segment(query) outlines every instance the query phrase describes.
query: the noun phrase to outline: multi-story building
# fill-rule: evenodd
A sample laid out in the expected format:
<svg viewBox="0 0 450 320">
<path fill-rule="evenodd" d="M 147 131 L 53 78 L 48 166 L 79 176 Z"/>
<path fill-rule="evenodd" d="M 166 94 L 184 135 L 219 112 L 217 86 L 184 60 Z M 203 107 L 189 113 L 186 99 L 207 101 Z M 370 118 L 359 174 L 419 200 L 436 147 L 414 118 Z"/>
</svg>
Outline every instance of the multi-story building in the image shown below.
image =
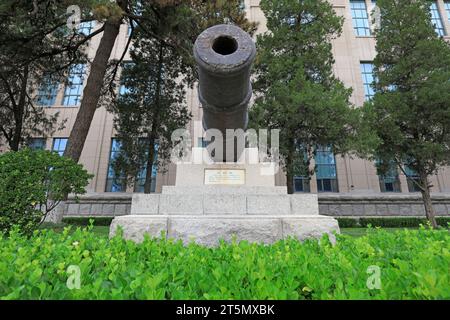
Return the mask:
<svg viewBox="0 0 450 320">
<path fill-rule="evenodd" d="M 344 155 L 336 155 L 326 148 L 318 152 L 315 160 L 317 167 L 316 173 L 310 181 L 299 177 L 295 181 L 296 192 L 308 192 L 319 193 L 321 213 L 333 215 L 358 215 L 362 216 L 383 215 L 424 215 L 423 207 L 420 201 L 420 197 L 411 180 L 415 178 L 413 172 L 408 172 L 409 178 L 396 169 L 385 176 L 379 176 L 374 163 Z M 81 158 L 81 161 L 87 170 L 95 175 L 88 188 L 90 195 L 79 204 L 72 203 L 67 206 L 65 213 L 70 215 L 101 214 L 105 215 L 124 214 L 129 210 L 130 193 L 143 191 L 139 183 L 134 187 L 125 188 L 114 179 L 110 165 L 112 159 L 120 147 L 120 143 L 114 139 L 113 117 L 103 106 L 96 111 Z M 373 79 L 372 70 L 372 62 L 376 54 L 374 38 L 372 34 L 370 13 L 377 1 L 371 0 L 330 0 L 338 14 L 345 17 L 342 36 L 333 41 L 333 51 L 336 62 L 334 69 L 337 76 L 349 87 L 353 88 L 352 104 L 360 106 L 374 94 L 370 85 Z M 41 104 L 45 106 L 50 114 L 59 110 L 61 118 L 68 118 L 66 128 L 45 139 L 36 137 L 33 142 L 34 147 L 63 152 L 77 113 L 86 79 L 86 66 L 76 65 L 69 74 L 71 86 L 46 88 L 46 92 L 52 92 L 41 99 Z M 445 168 L 432 178 L 434 197 L 438 215 L 450 215 L 450 168 Z M 431 1 L 431 10 L 437 33 L 450 41 L 450 0 Z M 266 31 L 264 15 L 259 6 L 259 0 L 245 0 L 244 4 L 249 20 L 259 22 L 258 33 Z M 168 172 L 159 175 L 154 169 L 154 192 L 160 192 L 163 185 L 174 185 L 176 166 L 169 165 Z M 193 115 L 193 120 L 189 127 L 194 131 L 194 121 L 201 121 L 202 111 L 195 88 L 187 93 L 187 103 Z M 111 58 L 119 58 L 125 47 L 129 32 L 128 25 L 123 25 Z M 92 59 L 100 39 L 97 37 L 89 43 L 89 57 Z M 276 183 L 281 186 L 287 184 L 283 174 L 278 174 Z M 84 24 L 83 31 L 90 32 L 96 25 Z M 196 144 L 201 145 L 201 139 Z"/>
</svg>

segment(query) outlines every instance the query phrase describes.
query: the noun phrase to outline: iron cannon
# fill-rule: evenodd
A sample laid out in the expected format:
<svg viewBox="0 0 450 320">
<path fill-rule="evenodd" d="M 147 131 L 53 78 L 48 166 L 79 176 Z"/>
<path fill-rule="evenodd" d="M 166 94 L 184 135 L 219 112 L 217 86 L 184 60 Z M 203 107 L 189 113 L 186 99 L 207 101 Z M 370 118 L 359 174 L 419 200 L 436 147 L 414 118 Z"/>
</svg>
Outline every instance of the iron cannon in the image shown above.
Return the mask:
<svg viewBox="0 0 450 320">
<path fill-rule="evenodd" d="M 219 129 L 224 138 L 224 163 L 228 159 L 226 155 L 231 153 L 235 162 L 242 152 L 236 145 L 234 150 L 226 150 L 226 141 L 231 139 L 235 141 L 235 137 L 226 135 L 227 129 L 235 130 L 239 129 L 246 130 L 248 125 L 248 106 L 252 96 L 252 87 L 250 79 L 251 67 L 256 55 L 256 47 L 250 35 L 237 26 L 224 24 L 214 26 L 201 33 L 194 44 L 194 57 L 198 66 L 199 82 L 198 93 L 200 102 L 203 107 L 203 126 L 205 130 L 212 129 Z M 220 161 L 223 159 L 214 159 Z"/>
</svg>

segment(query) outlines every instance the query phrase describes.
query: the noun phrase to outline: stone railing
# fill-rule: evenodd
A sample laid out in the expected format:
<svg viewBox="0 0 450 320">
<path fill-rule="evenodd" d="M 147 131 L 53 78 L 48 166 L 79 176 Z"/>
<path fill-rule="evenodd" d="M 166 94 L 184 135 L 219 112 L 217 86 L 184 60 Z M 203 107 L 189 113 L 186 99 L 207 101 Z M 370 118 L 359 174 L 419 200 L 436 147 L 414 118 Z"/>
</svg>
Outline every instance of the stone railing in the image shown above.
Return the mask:
<svg viewBox="0 0 450 320">
<path fill-rule="evenodd" d="M 321 215 L 325 215 L 337 217 L 354 216 L 362 217 L 367 216 L 373 217 L 374 216 L 386 217 L 393 216 L 403 216 L 420 217 L 425 216 L 424 208 L 420 194 L 398 194 L 394 195 L 382 194 L 319 194 L 319 210 Z M 122 193 L 94 193 L 85 195 L 80 198 L 78 203 L 72 198 L 61 205 L 62 214 L 66 217 L 74 217 L 101 216 L 110 217 L 126 215 L 130 214 L 132 194 Z M 450 194 L 433 194 L 433 202 L 437 215 L 442 216 L 450 216 Z"/>
<path fill-rule="evenodd" d="M 109 217 L 128 215 L 131 211 L 131 204 L 132 194 L 128 193 L 91 193 L 79 197 L 77 202 L 73 197 L 69 197 L 68 201 L 60 205 L 60 209 L 64 217 L 102 216 Z"/>
<path fill-rule="evenodd" d="M 329 194 L 319 194 L 319 208 L 320 214 L 325 215 L 338 217 L 353 216 L 358 216 L 362 217 L 367 216 L 378 216 L 382 217 L 397 216 L 403 216 L 420 217 L 425 216 L 425 212 L 423 202 L 420 194 Z M 433 201 L 434 207 L 438 216 L 450 216 L 450 194 L 433 194 Z"/>
</svg>

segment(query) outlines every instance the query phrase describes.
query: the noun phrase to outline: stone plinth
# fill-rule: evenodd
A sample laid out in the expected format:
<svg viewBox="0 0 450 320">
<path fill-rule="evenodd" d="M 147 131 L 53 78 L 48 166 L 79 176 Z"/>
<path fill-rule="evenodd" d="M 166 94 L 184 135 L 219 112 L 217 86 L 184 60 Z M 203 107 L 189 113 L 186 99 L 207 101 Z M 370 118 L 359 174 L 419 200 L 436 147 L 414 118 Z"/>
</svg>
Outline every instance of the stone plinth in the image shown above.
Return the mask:
<svg viewBox="0 0 450 320">
<path fill-rule="evenodd" d="M 110 235 L 115 236 L 118 227 L 122 227 L 124 238 L 140 242 L 146 233 L 151 237 L 158 237 L 162 235 L 172 239 L 181 240 L 186 244 L 192 241 L 202 245 L 211 246 L 217 245 L 221 239 L 228 241 L 232 239 L 263 243 L 273 243 L 282 239 L 292 237 L 302 240 L 309 238 L 319 238 L 326 233 L 333 241 L 335 232 L 339 232 L 338 222 L 333 218 L 319 215 L 318 199 L 316 194 L 306 194 L 288 195 L 285 187 L 209 186 L 197 186 L 193 187 L 163 187 L 163 194 L 134 194 L 132 202 L 131 215 L 114 218 L 111 228 Z"/>
<path fill-rule="evenodd" d="M 119 226 L 122 228 L 124 238 L 138 242 L 142 242 L 146 233 L 152 238 L 164 236 L 177 240 L 182 240 L 185 244 L 192 242 L 207 246 L 217 246 L 221 239 L 229 242 L 231 240 L 255 242 L 269 244 L 291 237 L 301 240 L 312 238 L 320 238 L 325 234 L 329 234 L 333 242 L 335 238 L 334 233 L 339 233 L 339 228 L 336 220 L 329 217 L 316 215 L 312 216 L 276 215 L 198 215 L 132 215 L 115 218 L 111 226 L 111 236 L 115 235 Z"/>
</svg>

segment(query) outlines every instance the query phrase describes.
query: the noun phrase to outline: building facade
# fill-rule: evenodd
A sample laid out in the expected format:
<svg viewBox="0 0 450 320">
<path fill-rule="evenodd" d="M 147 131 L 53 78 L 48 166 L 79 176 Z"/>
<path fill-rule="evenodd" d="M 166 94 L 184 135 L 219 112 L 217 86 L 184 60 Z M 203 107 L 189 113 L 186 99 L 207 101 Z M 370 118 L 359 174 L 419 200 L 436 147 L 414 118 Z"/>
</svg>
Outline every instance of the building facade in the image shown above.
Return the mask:
<svg viewBox="0 0 450 320">
<path fill-rule="evenodd" d="M 379 176 L 374 163 L 349 156 L 334 155 L 330 149 L 320 149 L 315 160 L 317 167 L 316 173 L 310 181 L 299 177 L 295 179 L 295 188 L 297 192 L 306 192 L 319 193 L 321 214 L 344 216 L 349 215 L 369 216 L 400 215 L 422 216 L 424 212 L 420 200 L 420 196 L 412 183 L 414 172 L 407 172 L 409 178 L 396 169 L 384 176 Z M 114 181 L 110 164 L 113 157 L 120 147 L 120 142 L 114 139 L 113 117 L 103 106 L 96 111 L 81 157 L 81 161 L 87 170 L 95 175 L 88 188 L 89 193 L 80 204 L 68 203 L 64 213 L 71 215 L 101 214 L 106 215 L 126 214 L 129 209 L 130 193 L 143 191 L 139 184 L 125 189 L 119 182 Z M 345 18 L 342 36 L 333 41 L 333 51 L 336 62 L 334 69 L 337 77 L 341 79 L 347 87 L 353 87 L 352 103 L 359 107 L 374 94 L 370 85 L 373 79 L 373 67 L 372 62 L 376 55 L 375 40 L 372 34 L 370 14 L 376 2 L 372 0 L 330 0 L 338 14 Z M 77 65 L 72 68 L 69 74 L 71 85 L 50 86 L 46 84 L 37 92 L 46 92 L 38 100 L 50 113 L 59 112 L 61 119 L 67 119 L 66 128 L 45 139 L 37 137 L 32 141 L 32 147 L 49 149 L 63 154 L 67 139 L 76 117 L 88 71 L 86 65 Z M 450 215 L 450 168 L 445 168 L 432 178 L 436 207 L 439 215 Z M 430 7 L 437 33 L 450 41 L 450 1 L 444 0 L 431 1 Z M 202 110 L 195 88 L 187 92 L 187 103 L 193 115 L 193 120 L 189 126 L 191 132 L 202 130 L 196 123 L 202 120 Z M 258 33 L 266 31 L 264 15 L 259 6 L 259 0 L 245 0 L 244 5 L 249 19 L 259 23 Z M 159 173 L 154 169 L 154 192 L 160 192 L 163 185 L 175 185 L 176 166 L 170 164 L 166 173 Z M 111 58 L 119 58 L 124 50 L 128 37 L 129 27 L 123 24 Z M 100 39 L 96 37 L 90 41 L 88 53 L 89 58 L 93 58 Z M 276 179 L 277 186 L 286 186 L 286 180 L 283 174 L 279 174 Z M 83 32 L 90 32 L 97 27 L 92 24 L 83 24 Z M 196 141 L 197 146 L 201 147 L 201 141 Z"/>
</svg>

